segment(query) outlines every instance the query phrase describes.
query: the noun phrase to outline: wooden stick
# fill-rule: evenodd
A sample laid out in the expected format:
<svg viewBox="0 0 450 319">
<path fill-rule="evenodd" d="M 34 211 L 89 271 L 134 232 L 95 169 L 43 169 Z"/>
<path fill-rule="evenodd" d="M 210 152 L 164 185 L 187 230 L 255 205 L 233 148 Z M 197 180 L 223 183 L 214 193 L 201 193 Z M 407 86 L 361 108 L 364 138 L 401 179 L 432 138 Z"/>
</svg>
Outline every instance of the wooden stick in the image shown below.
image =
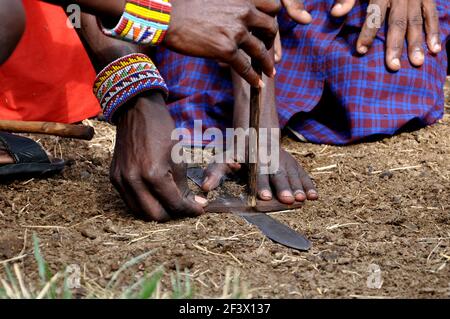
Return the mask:
<svg viewBox="0 0 450 319">
<path fill-rule="evenodd" d="M 72 138 L 86 140 L 91 140 L 95 133 L 94 128 L 89 126 L 68 124 L 49 122 L 21 121 L 0 120 L 0 131 L 4 131 L 14 133 L 33 133 L 40 134 L 53 135 L 68 138 Z"/>
<path fill-rule="evenodd" d="M 257 203 L 257 178 L 258 172 L 259 150 L 258 151 L 260 121 L 261 105 L 261 88 L 256 88 L 252 86 L 250 94 L 250 112 L 249 129 L 250 127 L 249 143 L 248 148 L 249 146 L 248 154 L 249 158 L 248 162 L 249 168 L 249 174 L 248 178 L 249 190 L 248 203 L 250 207 L 256 207 Z M 258 75 L 262 78 L 262 71 L 260 65 L 252 60 L 252 65 L 253 69 L 257 71 Z M 252 130 L 255 135 L 252 139 Z"/>
</svg>

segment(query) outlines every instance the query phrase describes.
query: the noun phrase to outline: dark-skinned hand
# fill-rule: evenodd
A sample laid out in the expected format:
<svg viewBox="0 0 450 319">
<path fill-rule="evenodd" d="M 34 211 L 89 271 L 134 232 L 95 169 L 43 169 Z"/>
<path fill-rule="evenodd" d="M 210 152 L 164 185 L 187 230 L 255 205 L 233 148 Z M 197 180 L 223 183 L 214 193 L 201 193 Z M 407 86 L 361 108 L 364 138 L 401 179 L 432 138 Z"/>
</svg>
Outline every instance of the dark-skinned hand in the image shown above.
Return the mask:
<svg viewBox="0 0 450 319">
<path fill-rule="evenodd" d="M 433 54 L 438 54 L 442 49 L 439 27 L 439 18 L 435 0 L 369 0 L 369 7 L 375 5 L 380 9 L 376 11 L 368 10 L 367 17 L 357 42 L 357 51 L 363 55 L 369 52 L 378 31 L 384 24 L 386 19 L 388 22 L 388 30 L 386 42 L 386 64 L 389 69 L 393 71 L 398 71 L 401 67 L 401 58 L 404 48 L 405 39 L 407 40 L 408 46 L 408 55 L 411 64 L 418 67 L 424 64 L 425 54 L 423 47 L 424 42 L 426 41 L 429 51 Z M 304 12 L 304 1 L 300 0 L 284 0 L 283 2 L 291 18 L 300 23 L 307 21 L 307 16 Z M 331 12 L 334 17 L 342 17 L 348 14 L 356 4 L 356 0 L 336 0 Z M 426 39 L 424 40 L 423 30 L 425 29 Z"/>
<path fill-rule="evenodd" d="M 134 104 L 118 119 L 116 142 L 110 173 L 111 181 L 133 213 L 145 219 L 161 222 L 180 217 L 191 217 L 200 215 L 204 212 L 203 208 L 207 203 L 206 199 L 194 195 L 188 188 L 186 176 L 186 166 L 181 164 L 174 164 L 171 158 L 172 147 L 174 143 L 171 139 L 172 131 L 175 127 L 161 94 L 153 93 L 147 97 L 142 97 L 132 102 Z"/>
<path fill-rule="evenodd" d="M 274 75 L 274 57 L 268 53 L 268 49 L 272 48 L 274 40 L 278 30 L 278 26 L 275 16 L 280 9 L 279 1 L 267 0 L 172 0 L 172 16 L 170 25 L 164 40 L 164 45 L 176 52 L 187 55 L 214 59 L 229 65 L 242 77 L 252 85 L 257 87 L 262 85 L 262 81 L 251 65 L 244 53 L 260 63 L 265 74 L 270 77 Z"/>
</svg>

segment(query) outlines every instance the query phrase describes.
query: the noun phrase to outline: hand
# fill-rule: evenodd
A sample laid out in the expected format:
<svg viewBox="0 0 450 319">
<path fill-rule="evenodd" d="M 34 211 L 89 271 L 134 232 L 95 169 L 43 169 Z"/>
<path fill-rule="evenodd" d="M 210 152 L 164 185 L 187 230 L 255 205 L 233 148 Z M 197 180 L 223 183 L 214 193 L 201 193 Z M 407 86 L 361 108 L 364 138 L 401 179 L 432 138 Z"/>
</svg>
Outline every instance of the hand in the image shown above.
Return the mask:
<svg viewBox="0 0 450 319">
<path fill-rule="evenodd" d="M 306 11 L 304 5 L 304 1 L 300 0 L 281 0 L 282 3 L 284 7 L 285 7 L 288 14 L 292 19 L 298 23 L 303 24 L 307 24 L 311 23 L 312 19 L 311 15 Z"/>
<path fill-rule="evenodd" d="M 214 59 L 228 64 L 247 81 L 256 88 L 262 86 L 262 81 L 251 65 L 244 52 L 260 63 L 265 74 L 271 78 L 274 74 L 274 60 L 267 50 L 271 48 L 278 29 L 278 25 L 274 17 L 278 12 L 280 8 L 278 1 L 268 0 L 172 0 L 172 18 L 163 43 L 171 50 L 187 55 Z M 250 33 L 255 32 L 258 37 Z"/>
<path fill-rule="evenodd" d="M 439 28 L 439 18 L 435 0 L 370 0 L 369 5 L 377 5 L 381 16 L 376 17 L 377 12 L 369 10 L 368 14 L 357 43 L 357 51 L 361 54 L 366 54 L 371 46 L 378 31 L 381 27 L 388 15 L 388 30 L 386 46 L 386 63 L 389 69 L 396 71 L 400 70 L 401 66 L 401 58 L 404 47 L 405 38 L 407 39 L 408 47 L 408 54 L 411 64 L 418 67 L 424 64 L 425 54 L 423 47 L 423 30 L 425 27 L 426 39 L 429 50 L 434 54 L 439 53 L 442 49 Z M 331 12 L 332 16 L 339 17 L 344 16 L 352 9 L 355 4 L 355 0 L 336 0 L 336 3 Z M 377 18 L 379 23 L 374 23 Z"/>
<path fill-rule="evenodd" d="M 274 59 L 276 64 L 280 63 L 282 59 L 282 54 L 283 50 L 282 49 L 282 45 L 281 40 L 280 33 L 277 33 L 277 34 L 274 45 Z"/>
<path fill-rule="evenodd" d="M 208 202 L 204 199 L 195 195 L 188 189 L 185 165 L 175 165 L 171 159 L 172 146 L 171 135 L 174 124 L 162 98 L 159 94 L 152 94 L 151 96 L 138 98 L 126 113 L 120 116 L 118 120 L 116 142 L 110 173 L 111 181 L 132 212 L 146 219 L 162 222 L 172 218 L 188 216 L 197 216 L 203 213 L 203 208 Z"/>
</svg>

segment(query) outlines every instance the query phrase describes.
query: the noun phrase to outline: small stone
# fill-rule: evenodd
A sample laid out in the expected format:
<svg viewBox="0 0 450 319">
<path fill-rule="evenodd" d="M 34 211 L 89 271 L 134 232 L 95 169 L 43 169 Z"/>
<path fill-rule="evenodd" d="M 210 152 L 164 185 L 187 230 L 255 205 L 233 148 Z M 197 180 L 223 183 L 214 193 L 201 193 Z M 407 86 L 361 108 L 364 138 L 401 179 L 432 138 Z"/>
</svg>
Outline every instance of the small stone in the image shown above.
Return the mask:
<svg viewBox="0 0 450 319">
<path fill-rule="evenodd" d="M 105 224 L 103 230 L 108 233 L 116 234 L 118 233 L 118 229 L 117 228 L 110 219 L 108 219 Z"/>
<path fill-rule="evenodd" d="M 85 171 L 81 171 L 80 174 L 81 179 L 87 179 L 91 177 L 91 174 L 89 172 Z"/>
<path fill-rule="evenodd" d="M 87 228 L 82 228 L 80 231 L 80 232 L 83 236 L 87 238 L 92 239 L 92 240 L 97 238 L 97 235 L 95 231 L 91 229 Z"/>
</svg>

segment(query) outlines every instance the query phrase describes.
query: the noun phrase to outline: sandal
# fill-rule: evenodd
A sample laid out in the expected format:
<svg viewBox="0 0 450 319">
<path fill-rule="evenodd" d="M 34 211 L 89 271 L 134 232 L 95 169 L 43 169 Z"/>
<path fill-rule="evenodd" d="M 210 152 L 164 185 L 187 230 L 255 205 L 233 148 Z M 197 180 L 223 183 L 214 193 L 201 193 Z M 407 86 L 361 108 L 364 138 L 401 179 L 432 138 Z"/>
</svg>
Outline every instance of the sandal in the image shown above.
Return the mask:
<svg viewBox="0 0 450 319">
<path fill-rule="evenodd" d="M 0 164 L 0 181 L 18 179 L 47 176 L 53 174 L 59 173 L 65 168 L 65 160 L 57 159 L 50 160 L 47 154 L 39 144 L 31 139 L 8 133 L 0 132 L 0 143 L 4 148 L 5 151 L 13 158 L 14 162 L 13 164 Z"/>
</svg>

